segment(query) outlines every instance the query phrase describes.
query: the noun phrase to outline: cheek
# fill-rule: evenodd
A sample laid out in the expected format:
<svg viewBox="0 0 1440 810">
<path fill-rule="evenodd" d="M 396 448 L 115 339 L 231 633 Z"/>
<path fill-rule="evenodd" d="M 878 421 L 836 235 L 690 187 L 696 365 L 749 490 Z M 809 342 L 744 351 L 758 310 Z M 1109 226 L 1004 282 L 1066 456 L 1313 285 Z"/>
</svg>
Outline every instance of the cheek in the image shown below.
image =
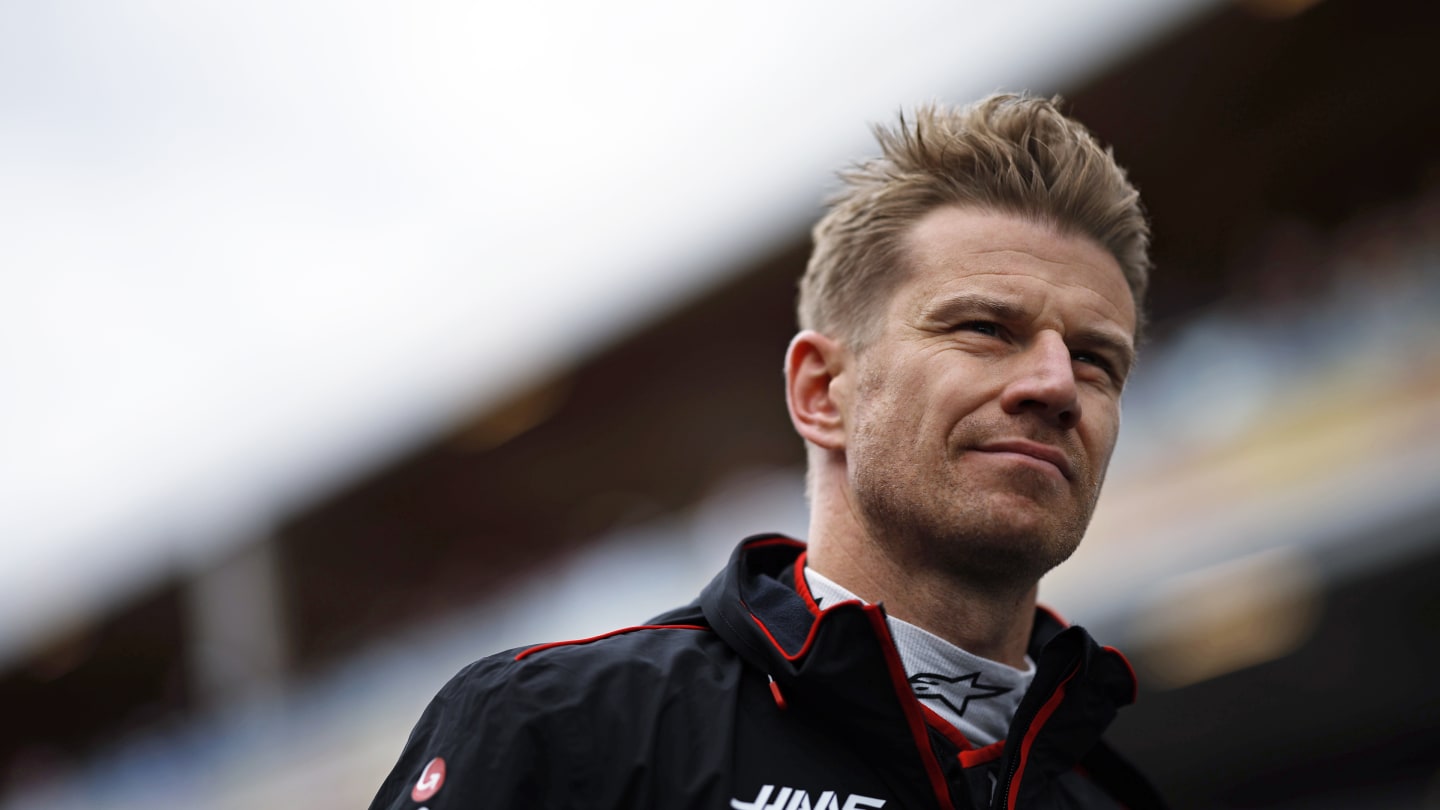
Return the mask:
<svg viewBox="0 0 1440 810">
<path fill-rule="evenodd" d="M 919 444 L 933 439 L 933 428 L 948 432 L 956 422 L 981 409 L 986 402 L 997 397 L 985 371 L 950 355 L 922 357 L 892 356 L 876 362 L 857 387 L 856 411 L 865 416 L 872 426 L 894 435 L 906 435 Z"/>
<path fill-rule="evenodd" d="M 915 393 L 937 411 L 936 416 L 947 419 L 963 418 L 986 408 L 987 404 L 994 403 L 997 409 L 1003 392 L 1005 375 L 981 364 L 956 362 L 932 369 L 916 383 Z"/>
<path fill-rule="evenodd" d="M 872 381 L 858 390 L 855 404 L 856 424 L 860 441 L 868 441 L 871 451 L 888 455 L 912 453 L 912 446 L 923 443 L 928 432 L 926 426 L 930 411 L 936 410 L 928 397 L 928 393 L 920 388 L 922 380 L 913 381 L 902 375 L 888 375 Z"/>
<path fill-rule="evenodd" d="M 1107 401 L 1088 406 L 1084 409 L 1084 421 L 1089 424 L 1085 433 L 1088 450 L 1100 469 L 1103 470 L 1115 447 L 1118 439 L 1120 423 L 1120 411 L 1118 403 Z"/>
</svg>

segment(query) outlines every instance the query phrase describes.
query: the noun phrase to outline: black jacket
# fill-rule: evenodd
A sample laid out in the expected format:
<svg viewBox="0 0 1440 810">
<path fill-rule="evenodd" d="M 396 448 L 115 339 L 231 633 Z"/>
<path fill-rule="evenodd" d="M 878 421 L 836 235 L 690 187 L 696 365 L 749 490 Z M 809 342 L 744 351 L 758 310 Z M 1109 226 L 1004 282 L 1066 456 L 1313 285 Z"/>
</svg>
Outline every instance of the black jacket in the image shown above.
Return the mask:
<svg viewBox="0 0 1440 810">
<path fill-rule="evenodd" d="M 860 810 L 864 808 L 978 808 L 1159 807 L 1160 800 L 1146 782 L 1099 739 L 1119 707 L 1134 700 L 1134 675 L 1119 652 L 1098 646 L 1080 627 L 1064 628 L 1050 613 L 1038 611 L 1030 651 L 1038 671 L 1014 718 L 1007 741 L 974 750 L 960 733 L 923 707 L 911 691 L 880 606 L 847 601 L 818 613 L 794 587 L 805 545 L 778 535 L 748 538 L 696 602 L 642 625 L 597 637 L 509 651 L 475 662 L 452 679 L 426 709 L 371 810 L 429 808 L 708 808 L 738 810 Z"/>
</svg>

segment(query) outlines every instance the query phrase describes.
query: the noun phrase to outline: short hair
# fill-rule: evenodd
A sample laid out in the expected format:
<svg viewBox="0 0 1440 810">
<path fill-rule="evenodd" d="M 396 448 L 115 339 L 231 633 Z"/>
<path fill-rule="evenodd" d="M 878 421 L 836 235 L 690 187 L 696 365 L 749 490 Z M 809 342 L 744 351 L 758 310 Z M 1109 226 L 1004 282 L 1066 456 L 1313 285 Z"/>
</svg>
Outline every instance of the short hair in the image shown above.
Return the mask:
<svg viewBox="0 0 1440 810">
<path fill-rule="evenodd" d="M 1085 127 L 1060 111 L 1061 100 L 998 93 L 966 107 L 919 106 L 909 122 L 902 111 L 895 128 L 873 127 L 883 155 L 861 162 L 840 173 L 844 188 L 829 200 L 829 211 L 813 228 L 814 250 L 800 284 L 798 315 L 801 329 L 814 329 L 848 341 L 857 352 L 874 336 L 884 304 L 907 271 L 903 246 L 911 226 L 931 210 L 950 204 L 1024 216 L 1057 228 L 1063 233 L 1088 235 L 1109 251 L 1118 261 L 1135 302 L 1138 340 L 1143 324 L 1143 302 L 1149 274 L 1149 227 L 1138 193 L 1108 147 L 1102 147 Z"/>
</svg>

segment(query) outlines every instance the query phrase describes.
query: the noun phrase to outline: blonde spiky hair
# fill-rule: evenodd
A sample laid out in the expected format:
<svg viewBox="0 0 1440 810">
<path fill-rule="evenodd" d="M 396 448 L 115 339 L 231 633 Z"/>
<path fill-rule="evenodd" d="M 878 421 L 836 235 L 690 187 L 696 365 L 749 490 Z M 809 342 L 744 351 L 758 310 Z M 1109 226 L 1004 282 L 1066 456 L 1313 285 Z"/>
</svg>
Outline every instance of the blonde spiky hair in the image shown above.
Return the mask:
<svg viewBox="0 0 1440 810">
<path fill-rule="evenodd" d="M 924 214 L 943 205 L 969 206 L 1036 219 L 1068 233 L 1088 235 L 1117 259 L 1137 305 L 1137 339 L 1143 323 L 1143 300 L 1150 270 L 1149 227 L 1138 193 L 1108 148 L 1102 147 L 1085 127 L 1059 111 L 1060 100 L 998 93 L 967 107 L 920 106 L 908 122 L 903 112 L 895 128 L 874 127 L 883 154 L 840 173 L 845 187 L 831 199 L 829 212 L 813 227 L 814 250 L 800 285 L 798 313 L 801 328 L 815 329 L 848 341 L 857 352 L 873 337 L 883 305 L 904 274 L 903 237 Z"/>
</svg>

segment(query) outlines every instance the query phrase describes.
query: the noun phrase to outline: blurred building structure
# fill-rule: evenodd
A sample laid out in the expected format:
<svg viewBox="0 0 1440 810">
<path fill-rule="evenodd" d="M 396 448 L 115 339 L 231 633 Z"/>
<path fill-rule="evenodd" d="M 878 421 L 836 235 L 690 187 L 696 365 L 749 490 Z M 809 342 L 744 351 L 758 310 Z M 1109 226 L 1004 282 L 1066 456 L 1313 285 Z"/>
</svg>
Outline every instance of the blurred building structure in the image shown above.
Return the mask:
<svg viewBox="0 0 1440 810">
<path fill-rule="evenodd" d="M 1114 147 L 1144 193 L 1156 225 L 1153 336 L 1125 400 L 1126 424 L 1101 509 L 1080 553 L 1042 586 L 1042 599 L 1132 655 L 1145 691 L 1116 725 L 1117 742 L 1149 771 L 1179 808 L 1440 807 L 1440 648 L 1429 638 L 1440 625 L 1440 93 L 1430 80 L 1440 11 L 1423 2 L 1334 0 L 1311 4 L 1253 1 L 1220 6 L 1071 84 L 1059 83 L 1075 114 Z M 517 390 L 213 560 L 49 639 L 0 672 L 0 807 L 265 807 L 302 800 L 309 807 L 355 807 L 369 800 L 429 696 L 462 664 L 504 647 L 632 624 L 693 595 L 744 534 L 777 529 L 803 536 L 802 449 L 786 419 L 778 369 L 793 326 L 793 289 L 809 250 L 799 231 L 787 245 L 564 372 Z"/>
</svg>

